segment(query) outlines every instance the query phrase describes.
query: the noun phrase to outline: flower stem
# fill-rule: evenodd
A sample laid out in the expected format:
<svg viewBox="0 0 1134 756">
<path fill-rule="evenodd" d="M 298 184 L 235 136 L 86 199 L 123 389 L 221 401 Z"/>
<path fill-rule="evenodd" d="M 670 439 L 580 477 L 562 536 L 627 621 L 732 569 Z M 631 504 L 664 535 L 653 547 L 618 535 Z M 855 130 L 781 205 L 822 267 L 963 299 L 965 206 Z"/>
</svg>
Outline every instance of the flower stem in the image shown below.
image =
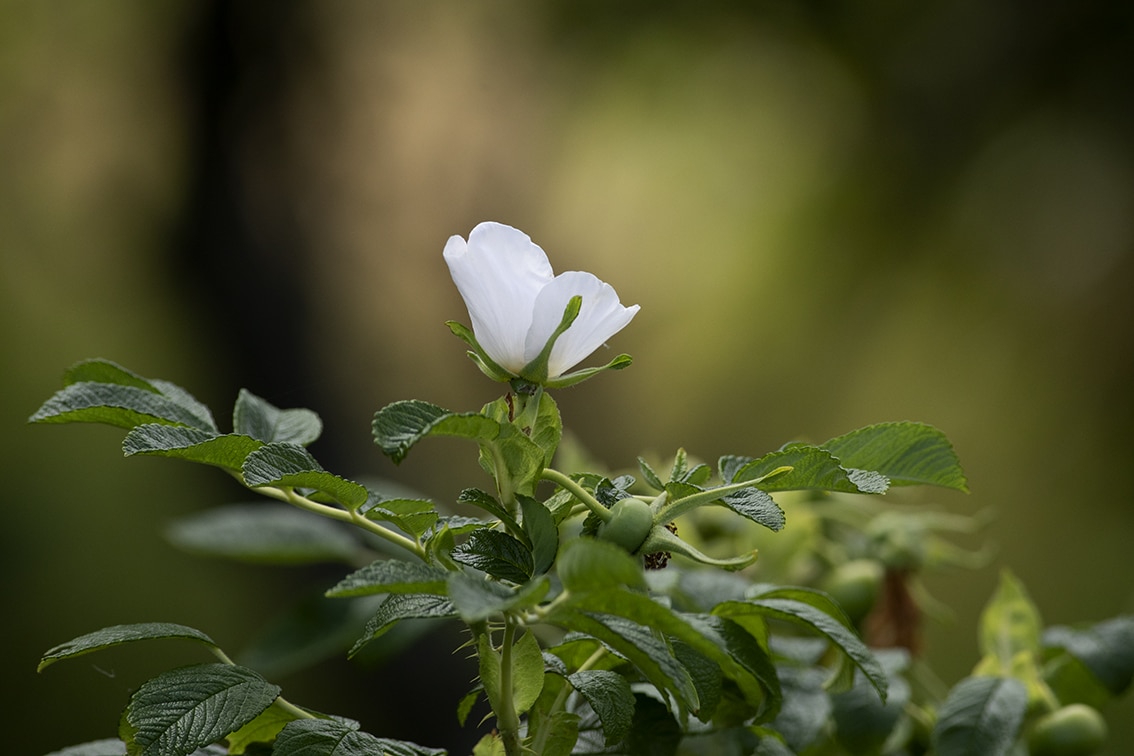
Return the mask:
<svg viewBox="0 0 1134 756">
<path fill-rule="evenodd" d="M 545 468 L 541 474 L 542 478 L 553 482 L 567 490 L 585 505 L 594 514 L 604 522 L 608 521 L 611 516 L 611 511 L 580 485 L 565 474 L 551 468 Z"/>
</svg>

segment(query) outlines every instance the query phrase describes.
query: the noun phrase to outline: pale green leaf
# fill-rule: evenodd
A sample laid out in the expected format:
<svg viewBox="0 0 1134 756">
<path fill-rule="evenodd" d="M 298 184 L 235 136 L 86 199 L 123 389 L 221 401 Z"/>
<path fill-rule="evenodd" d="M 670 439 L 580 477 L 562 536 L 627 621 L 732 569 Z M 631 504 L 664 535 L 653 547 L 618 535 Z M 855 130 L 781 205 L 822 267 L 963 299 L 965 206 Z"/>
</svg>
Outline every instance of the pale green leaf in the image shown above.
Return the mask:
<svg viewBox="0 0 1134 756">
<path fill-rule="evenodd" d="M 520 714 L 527 712 L 539 697 L 544 684 L 544 661 L 539 643 L 530 630 L 525 630 L 513 647 L 511 656 L 513 688 L 514 710 Z"/>
<path fill-rule="evenodd" d="M 564 587 L 572 593 L 580 593 L 622 585 L 639 588 L 645 588 L 643 569 L 639 561 L 617 545 L 592 538 L 577 538 L 567 542 L 561 550 L 557 570 Z"/>
<path fill-rule="evenodd" d="M 820 446 L 833 454 L 844 467 L 878 472 L 889 478 L 892 485 L 899 486 L 927 484 L 968 492 L 967 482 L 952 445 L 941 431 L 927 424 L 911 422 L 891 422 L 868 426 L 830 440 Z"/>
<path fill-rule="evenodd" d="M 1021 582 L 1008 570 L 1003 570 L 996 590 L 982 611 L 979 627 L 979 647 L 982 654 L 998 661 L 1002 673 L 1009 673 L 1015 659 L 1020 652 L 1038 655 L 1041 645 L 1041 635 L 1043 624 L 1038 611 Z"/>
<path fill-rule="evenodd" d="M 64 748 L 46 755 L 48 756 L 126 756 L 126 745 L 119 738 L 113 738 L 89 742 Z"/>
<path fill-rule="evenodd" d="M 821 490 L 851 493 L 884 493 L 887 487 L 886 481 L 878 476 L 859 476 L 858 480 L 853 479 L 849 472 L 831 452 L 817 447 L 801 444 L 794 444 L 786 448 L 748 462 L 735 470 L 731 483 L 760 479 L 783 467 L 791 467 L 789 471 L 778 474 L 758 484 L 759 488 L 768 492 L 795 490 Z"/>
</svg>

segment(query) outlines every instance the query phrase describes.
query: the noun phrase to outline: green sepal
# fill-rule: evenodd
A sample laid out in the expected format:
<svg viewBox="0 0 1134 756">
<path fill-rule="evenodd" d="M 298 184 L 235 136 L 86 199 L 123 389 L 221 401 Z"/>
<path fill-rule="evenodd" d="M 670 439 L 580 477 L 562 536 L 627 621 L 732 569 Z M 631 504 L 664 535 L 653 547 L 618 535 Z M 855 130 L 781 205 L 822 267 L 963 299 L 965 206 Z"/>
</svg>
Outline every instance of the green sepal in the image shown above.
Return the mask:
<svg viewBox="0 0 1134 756">
<path fill-rule="evenodd" d="M 289 443 L 270 443 L 247 455 L 242 467 L 242 474 L 245 484 L 251 488 L 264 487 L 312 489 L 326 495 L 349 509 L 356 509 L 368 500 L 370 494 L 364 486 L 326 471 L 305 448 Z"/>
<path fill-rule="evenodd" d="M 628 354 L 623 353 L 617 356 L 605 365 L 587 368 L 562 375 L 556 378 L 545 381 L 543 385 L 550 389 L 557 389 L 571 387 L 600 373 L 609 370 L 622 370 L 632 364 L 633 358 Z"/>
<path fill-rule="evenodd" d="M 573 323 L 578 316 L 582 305 L 582 297 L 577 295 L 570 298 L 565 308 L 560 322 L 547 341 L 538 355 L 520 370 L 519 377 L 534 384 L 548 385 L 548 364 L 550 355 L 557 340 Z"/>
<path fill-rule="evenodd" d="M 219 741 L 251 722 L 272 704 L 279 695 L 280 688 L 267 682 L 258 674 L 247 668 L 229 664 L 213 663 L 179 668 L 161 674 L 143 683 L 131 697 L 121 717 L 118 735 L 127 745 L 129 756 L 163 756 L 175 753 L 188 754 L 199 748 Z"/>
<path fill-rule="evenodd" d="M 38 664 L 37 671 L 41 671 L 57 661 L 74 657 L 120 645 L 139 641 L 161 639 L 183 639 L 195 641 L 213 649 L 219 648 L 215 642 L 206 634 L 191 627 L 172 623 L 137 623 L 107 627 L 78 637 L 52 648 L 45 653 Z"/>
<path fill-rule="evenodd" d="M 485 352 L 476 339 L 474 333 L 467 327 L 456 321 L 445 321 L 451 332 L 472 348 L 466 353 L 469 357 L 486 376 L 495 381 L 502 382 L 508 382 L 516 377 L 499 365 Z"/>
</svg>

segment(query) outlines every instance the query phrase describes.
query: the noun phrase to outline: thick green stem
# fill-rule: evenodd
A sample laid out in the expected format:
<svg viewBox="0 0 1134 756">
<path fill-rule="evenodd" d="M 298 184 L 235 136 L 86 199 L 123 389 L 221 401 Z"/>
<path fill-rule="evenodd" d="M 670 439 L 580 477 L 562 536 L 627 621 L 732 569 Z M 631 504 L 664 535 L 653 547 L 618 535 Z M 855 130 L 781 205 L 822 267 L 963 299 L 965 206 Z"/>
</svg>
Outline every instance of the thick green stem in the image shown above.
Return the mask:
<svg viewBox="0 0 1134 756">
<path fill-rule="evenodd" d="M 500 711 L 496 712 L 499 731 L 507 756 L 519 756 L 522 752 L 519 733 L 520 726 L 519 717 L 516 711 L 513 687 L 513 666 L 512 653 L 515 640 L 516 623 L 509 616 L 506 620 L 501 650 L 500 687 Z"/>
<path fill-rule="evenodd" d="M 565 474 L 551 468 L 545 468 L 540 476 L 544 479 L 553 482 L 567 490 L 586 506 L 589 510 L 604 522 L 609 521 L 612 512 L 581 486 Z"/>
</svg>

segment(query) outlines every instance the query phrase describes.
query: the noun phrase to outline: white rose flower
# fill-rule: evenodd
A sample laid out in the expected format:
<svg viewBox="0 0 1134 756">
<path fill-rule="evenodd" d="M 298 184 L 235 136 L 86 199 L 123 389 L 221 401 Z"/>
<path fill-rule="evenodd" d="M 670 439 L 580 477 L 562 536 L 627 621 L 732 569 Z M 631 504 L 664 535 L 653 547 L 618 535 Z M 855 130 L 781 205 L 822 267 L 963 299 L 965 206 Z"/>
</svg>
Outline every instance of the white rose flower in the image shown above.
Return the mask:
<svg viewBox="0 0 1134 756">
<path fill-rule="evenodd" d="M 517 378 L 551 387 L 570 385 L 606 368 L 618 369 L 629 364 L 630 358 L 624 354 L 604 366 L 564 375 L 629 323 L 640 306 L 623 307 L 614 289 L 588 272 L 567 272 L 555 276 L 545 252 L 520 230 L 494 222 L 483 222 L 473 229 L 467 242 L 459 236 L 451 236 L 442 252 L 472 320 L 472 333 L 458 323 L 449 322 L 450 328 L 473 348 L 471 355 L 485 373 L 499 381 Z"/>
</svg>

